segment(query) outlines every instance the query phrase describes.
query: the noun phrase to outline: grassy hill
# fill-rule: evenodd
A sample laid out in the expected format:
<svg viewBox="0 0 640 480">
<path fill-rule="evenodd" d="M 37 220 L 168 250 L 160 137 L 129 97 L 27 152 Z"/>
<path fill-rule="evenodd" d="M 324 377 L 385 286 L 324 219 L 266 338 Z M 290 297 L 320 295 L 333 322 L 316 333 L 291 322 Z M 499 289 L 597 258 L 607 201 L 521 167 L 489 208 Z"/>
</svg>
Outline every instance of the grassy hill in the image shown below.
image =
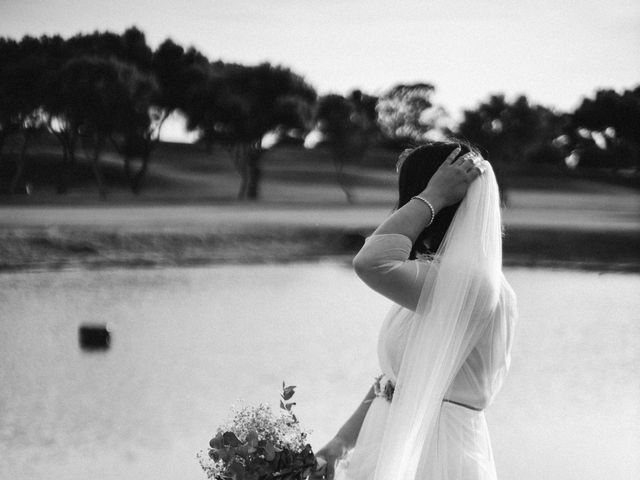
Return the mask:
<svg viewBox="0 0 640 480">
<path fill-rule="evenodd" d="M 157 265 L 177 265 L 228 262 L 311 260 L 328 256 L 350 258 L 366 236 L 390 213 L 396 199 L 395 153 L 380 149 L 369 150 L 361 165 L 347 165 L 345 175 L 357 201 L 350 205 L 338 184 L 331 156 L 325 149 L 306 150 L 299 146 L 282 146 L 265 153 L 260 202 L 255 203 L 235 201 L 240 179 L 227 152 L 220 148 L 208 153 L 202 145 L 160 144 L 153 155 L 150 170 L 141 194 L 135 196 L 128 187 L 120 159 L 114 152 L 106 151 L 101 163 L 108 189 L 107 200 L 101 200 L 89 166 L 81 156 L 69 193 L 56 194 L 55 181 L 60 158 L 59 147 L 45 137 L 31 146 L 24 178 L 30 185 L 30 195 L 0 196 L 0 269 Z M 518 170 L 503 168 L 497 172 L 506 187 L 505 236 L 505 262 L 514 265 L 535 265 L 640 271 L 640 194 L 638 190 L 602 181 L 572 176 L 552 167 Z M 20 145 L 8 144 L 0 162 L 0 187 L 8 185 Z"/>
<path fill-rule="evenodd" d="M 101 168 L 111 201 L 136 203 L 142 201 L 226 202 L 235 200 L 240 178 L 228 153 L 219 147 L 208 153 L 203 145 L 191 144 L 160 143 L 153 153 L 149 171 L 140 197 L 130 193 L 121 158 L 111 149 L 102 154 Z M 78 164 L 72 173 L 69 193 L 62 195 L 56 194 L 56 184 L 61 172 L 61 152 L 56 140 L 43 134 L 29 145 L 25 171 L 19 190 L 24 194 L 27 183 L 31 192 L 27 200 L 23 194 L 8 199 L 7 192 L 21 147 L 19 138 L 10 138 L 3 149 L 0 166 L 0 202 L 72 203 L 94 202 L 98 196 L 94 176 L 82 149 L 78 149 Z M 263 200 L 271 202 L 303 202 L 309 199 L 326 203 L 341 203 L 347 199 L 338 185 L 332 157 L 326 148 L 309 150 L 297 145 L 278 146 L 265 154 L 262 162 L 264 169 L 261 193 Z M 516 169 L 497 165 L 496 170 L 500 180 L 507 189 L 523 190 L 607 193 L 615 187 L 607 176 L 596 181 L 570 175 L 554 166 L 520 166 Z M 346 181 L 361 201 L 367 203 L 388 203 L 394 194 L 397 152 L 376 148 L 369 150 L 360 164 L 346 166 Z"/>
</svg>

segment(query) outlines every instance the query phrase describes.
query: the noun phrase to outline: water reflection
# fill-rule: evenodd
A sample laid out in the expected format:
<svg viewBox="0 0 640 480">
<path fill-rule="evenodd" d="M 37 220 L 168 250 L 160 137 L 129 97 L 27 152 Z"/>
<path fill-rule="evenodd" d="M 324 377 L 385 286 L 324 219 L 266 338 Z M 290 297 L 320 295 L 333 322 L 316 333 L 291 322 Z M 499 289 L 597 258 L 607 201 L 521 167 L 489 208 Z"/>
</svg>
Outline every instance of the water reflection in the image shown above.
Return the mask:
<svg viewBox="0 0 640 480">
<path fill-rule="evenodd" d="M 85 271 L 0 275 L 0 476 L 4 478 L 204 479 L 194 457 L 196 450 L 205 446 L 214 427 L 227 415 L 229 405 L 243 397 L 247 402 L 270 400 L 276 405 L 281 380 L 297 384 L 298 413 L 304 424 L 315 431 L 311 441 L 318 447 L 335 431 L 363 395 L 377 371 L 375 352 L 377 332 L 388 303 L 362 285 L 347 268 L 330 263 L 309 265 L 233 266 L 194 269 Z M 488 414 L 498 468 L 502 478 L 627 479 L 638 478 L 639 411 L 640 381 L 635 373 L 640 357 L 640 325 L 638 321 L 640 276 L 561 271 L 510 269 L 507 274 L 519 295 L 521 315 L 511 377 Z M 84 355 L 77 345 L 78 325 L 85 321 L 111 324 L 118 338 L 104 355 Z"/>
</svg>

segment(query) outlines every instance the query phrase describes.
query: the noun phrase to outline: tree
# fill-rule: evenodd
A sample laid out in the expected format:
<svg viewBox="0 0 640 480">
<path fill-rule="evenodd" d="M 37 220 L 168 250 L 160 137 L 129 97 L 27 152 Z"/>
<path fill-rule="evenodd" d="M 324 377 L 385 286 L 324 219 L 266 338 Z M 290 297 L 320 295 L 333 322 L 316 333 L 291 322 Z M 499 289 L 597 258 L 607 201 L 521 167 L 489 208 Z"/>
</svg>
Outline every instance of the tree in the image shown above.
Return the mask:
<svg viewBox="0 0 640 480">
<path fill-rule="evenodd" d="M 19 130 L 19 121 L 16 117 L 16 111 L 20 109 L 14 89 L 21 83 L 15 79 L 15 66 L 19 58 L 19 47 L 17 42 L 13 40 L 4 38 L 0 38 L 0 57 L 2 61 L 0 64 L 0 153 L 8 135 L 12 134 Z"/>
<path fill-rule="evenodd" d="M 115 146 L 120 138 L 125 159 L 125 171 L 129 169 L 128 160 L 135 153 L 140 153 L 143 160 L 142 168 L 132 179 L 134 189 L 139 187 L 139 183 L 147 168 L 149 151 L 135 151 L 136 142 L 148 142 L 150 137 L 151 120 L 149 114 L 149 108 L 154 94 L 157 87 L 153 79 L 133 66 L 114 59 L 107 59 L 96 57 L 79 57 L 71 60 L 64 65 L 57 76 L 54 88 L 57 94 L 50 104 L 50 113 L 62 124 L 74 130 L 74 134 L 82 137 L 84 146 L 93 150 L 88 154 L 101 197 L 105 197 L 106 191 L 99 164 L 100 156 L 108 140 L 112 140 Z"/>
<path fill-rule="evenodd" d="M 19 42 L 0 39 L 0 50 L 2 61 L 0 65 L 0 147 L 9 132 L 21 132 L 24 137 L 22 152 L 18 159 L 16 171 L 10 189 L 14 192 L 24 172 L 28 139 L 45 124 L 62 145 L 63 165 L 58 184 L 58 192 L 67 191 L 71 171 L 76 161 L 75 150 L 79 134 L 86 134 L 90 130 L 95 133 L 108 123 L 118 121 L 121 129 L 118 133 L 124 151 L 132 152 L 133 138 L 149 140 L 148 122 L 134 118 L 148 118 L 147 112 L 140 114 L 138 105 L 126 110 L 117 95 L 122 94 L 122 89 L 114 88 L 114 77 L 122 85 L 129 83 L 129 105 L 138 104 L 143 99 L 148 110 L 148 93 L 154 89 L 149 75 L 152 64 L 152 53 L 142 32 L 134 27 L 127 30 L 121 35 L 108 32 L 97 32 L 87 35 L 79 34 L 65 41 L 59 36 L 34 38 L 26 36 Z M 84 96 L 85 101 L 101 101 L 102 105 L 85 105 L 85 113 L 81 115 L 75 92 L 67 86 L 81 86 L 80 94 L 85 95 L 93 87 L 94 95 Z M 86 114 L 92 110 L 98 111 L 109 104 L 108 112 L 113 116 L 110 120 L 101 121 L 96 118 L 89 129 Z M 80 78 L 69 78 L 74 60 L 83 59 L 74 68 L 81 64 L 85 67 Z M 148 154 L 143 158 L 142 167 L 131 183 L 134 190 L 147 166 Z M 87 58 L 102 59 L 102 73 L 98 74 L 98 64 L 93 62 L 93 77 L 89 72 Z M 119 65 L 117 74 L 107 74 L 109 61 Z M 125 158 L 125 170 L 128 170 L 128 158 Z"/>
<path fill-rule="evenodd" d="M 152 49 L 147 45 L 144 33 L 135 27 L 130 27 L 121 34 L 110 32 L 102 32 L 96 31 L 89 34 L 78 34 L 66 40 L 66 47 L 69 53 L 69 58 L 92 57 L 108 59 L 112 58 L 128 64 L 133 64 L 142 72 L 147 73 L 151 72 L 153 54 Z"/>
<path fill-rule="evenodd" d="M 552 141 L 561 134 L 564 121 L 562 116 L 551 110 L 542 106 L 530 104 L 526 96 L 519 96 L 513 103 L 509 103 L 503 95 L 491 95 L 487 102 L 482 102 L 475 110 L 465 110 L 463 119 L 458 128 L 458 135 L 463 138 L 479 146 L 488 152 L 490 158 L 500 163 L 523 163 L 534 151 L 546 146 L 550 146 Z"/>
<path fill-rule="evenodd" d="M 77 132 L 77 126 L 69 123 L 64 117 L 56 117 L 53 113 L 58 101 L 58 92 L 56 84 L 60 70 L 72 57 L 75 52 L 70 47 L 68 41 L 59 36 L 48 37 L 43 35 L 39 40 L 43 50 L 43 55 L 47 61 L 47 65 L 45 69 L 44 87 L 45 91 L 41 111 L 42 119 L 47 129 L 59 141 L 62 151 L 62 162 L 57 181 L 57 193 L 66 193 L 69 187 L 72 172 L 77 163 L 76 154 Z"/>
<path fill-rule="evenodd" d="M 168 38 L 153 52 L 152 65 L 152 70 L 158 83 L 159 91 L 154 101 L 157 118 L 157 138 L 159 139 L 162 126 L 169 115 L 178 109 L 185 110 L 188 102 L 188 95 L 194 81 L 200 79 L 199 70 L 206 67 L 209 63 L 207 58 L 193 47 L 186 51 L 182 47 Z"/>
<path fill-rule="evenodd" d="M 574 158 L 581 164 L 585 163 L 617 169 L 631 166 L 640 167 L 640 85 L 632 89 L 625 90 L 620 94 L 610 89 L 598 90 L 593 98 L 585 98 L 571 116 L 567 134 L 570 140 L 568 146 L 573 152 Z"/>
<path fill-rule="evenodd" d="M 207 152 L 212 152 L 213 144 L 218 143 L 231 147 L 229 135 L 222 131 L 224 124 L 233 116 L 235 104 L 226 89 L 224 73 L 224 65 L 219 63 L 208 63 L 204 65 L 200 65 L 192 69 L 190 77 L 189 87 L 185 91 L 186 96 L 184 110 L 187 117 L 187 129 L 192 130 L 198 130 L 207 148 Z"/>
<path fill-rule="evenodd" d="M 15 193 L 22 178 L 26 163 L 29 142 L 34 133 L 41 129 L 42 125 L 41 116 L 41 108 L 44 102 L 46 87 L 47 57 L 44 53 L 40 41 L 32 37 L 25 37 L 18 43 L 4 39 L 0 44 L 0 51 L 3 55 L 3 61 L 0 67 L 0 146 L 8 134 L 19 132 L 23 133 L 23 143 L 14 174 L 9 187 L 10 193 Z"/>
<path fill-rule="evenodd" d="M 314 114 L 315 128 L 307 137 L 311 139 L 316 136 L 328 144 L 333 158 L 337 181 L 344 193 L 349 203 L 353 203 L 354 199 L 351 186 L 343 170 L 348 163 L 356 164 L 360 163 L 370 143 L 372 135 L 377 134 L 376 113 L 377 98 L 363 94 L 360 90 L 355 90 L 347 97 L 335 94 L 325 95 L 318 100 Z M 309 148 L 315 147 L 316 141 L 305 142 Z"/>
<path fill-rule="evenodd" d="M 316 98 L 315 90 L 305 82 L 303 78 L 286 68 L 274 66 L 267 63 L 256 66 L 217 63 L 211 65 L 200 80 L 192 87 L 187 115 L 189 129 L 200 129 L 206 142 L 222 144 L 228 147 L 232 153 L 236 167 L 241 177 L 241 184 L 237 198 L 254 200 L 258 198 L 262 168 L 261 161 L 263 152 L 262 141 L 265 134 L 278 128 L 292 129 L 306 127 L 311 113 L 311 106 Z"/>
<path fill-rule="evenodd" d="M 378 120 L 382 133 L 395 145 L 404 147 L 408 144 L 414 144 L 440 138 L 443 127 L 439 121 L 447 115 L 442 107 L 435 106 L 432 98 L 435 92 L 435 87 L 427 83 L 416 83 L 407 85 L 403 84 L 395 86 L 379 99 L 377 106 Z"/>
</svg>

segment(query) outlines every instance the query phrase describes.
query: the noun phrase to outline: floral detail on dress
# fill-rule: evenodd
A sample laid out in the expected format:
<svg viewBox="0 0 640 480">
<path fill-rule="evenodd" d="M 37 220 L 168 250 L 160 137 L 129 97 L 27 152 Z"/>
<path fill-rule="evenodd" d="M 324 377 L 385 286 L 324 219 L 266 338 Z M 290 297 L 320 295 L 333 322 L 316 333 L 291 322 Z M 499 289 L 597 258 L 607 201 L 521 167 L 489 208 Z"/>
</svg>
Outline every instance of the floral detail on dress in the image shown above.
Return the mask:
<svg viewBox="0 0 640 480">
<path fill-rule="evenodd" d="M 395 388 L 395 383 L 384 374 L 383 374 L 375 378 L 375 382 L 373 383 L 374 393 L 376 396 L 385 398 L 387 401 L 391 402 L 394 394 Z"/>
<path fill-rule="evenodd" d="M 432 262 L 435 258 L 435 253 L 426 253 L 416 252 L 415 257 L 416 260 L 428 263 Z"/>
</svg>

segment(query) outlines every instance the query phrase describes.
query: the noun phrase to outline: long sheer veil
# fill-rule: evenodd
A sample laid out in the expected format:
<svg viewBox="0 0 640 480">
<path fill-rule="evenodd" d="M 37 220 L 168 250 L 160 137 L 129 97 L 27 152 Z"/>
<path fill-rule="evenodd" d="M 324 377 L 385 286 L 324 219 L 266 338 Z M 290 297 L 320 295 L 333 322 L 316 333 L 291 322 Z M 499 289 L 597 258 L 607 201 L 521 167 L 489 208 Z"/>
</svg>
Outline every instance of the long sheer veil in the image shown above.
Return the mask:
<svg viewBox="0 0 640 480">
<path fill-rule="evenodd" d="M 430 455 L 436 434 L 443 398 L 454 377 L 479 339 L 496 315 L 503 315 L 499 301 L 502 278 L 502 230 L 498 187 L 494 173 L 488 162 L 482 161 L 484 173 L 472 182 L 429 268 L 417 308 L 411 319 L 409 338 L 403 356 L 375 470 L 374 480 L 400 480 L 417 479 L 428 468 L 433 471 L 433 462 L 444 461 Z"/>
</svg>

